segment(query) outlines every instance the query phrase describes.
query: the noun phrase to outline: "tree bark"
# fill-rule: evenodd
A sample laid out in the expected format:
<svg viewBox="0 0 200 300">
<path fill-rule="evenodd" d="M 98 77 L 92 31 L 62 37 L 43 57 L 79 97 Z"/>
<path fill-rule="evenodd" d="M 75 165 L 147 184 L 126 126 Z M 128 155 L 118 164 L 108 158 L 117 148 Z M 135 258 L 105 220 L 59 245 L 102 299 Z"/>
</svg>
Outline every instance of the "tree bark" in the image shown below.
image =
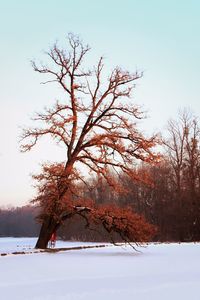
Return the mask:
<svg viewBox="0 0 200 300">
<path fill-rule="evenodd" d="M 35 246 L 35 248 L 46 249 L 48 245 L 48 243 L 50 239 L 53 232 L 57 230 L 60 226 L 60 223 L 56 222 L 51 216 L 46 216 L 43 222 L 41 227 L 39 236 L 37 242 Z"/>
</svg>

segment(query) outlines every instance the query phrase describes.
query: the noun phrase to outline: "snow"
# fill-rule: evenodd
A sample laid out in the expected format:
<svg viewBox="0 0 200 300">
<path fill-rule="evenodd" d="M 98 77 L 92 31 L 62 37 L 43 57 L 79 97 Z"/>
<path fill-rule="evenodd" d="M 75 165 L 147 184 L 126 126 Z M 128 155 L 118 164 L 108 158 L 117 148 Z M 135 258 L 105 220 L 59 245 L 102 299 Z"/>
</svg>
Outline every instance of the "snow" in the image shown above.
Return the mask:
<svg viewBox="0 0 200 300">
<path fill-rule="evenodd" d="M 200 248 L 200 244 L 187 243 L 189 244 L 151 244 L 146 248 L 140 248 L 141 252 L 135 252 L 129 247 L 116 247 L 112 246 L 104 248 L 99 248 L 53 253 L 37 253 L 26 255 L 9 255 L 0 257 L 0 287 L 1 299 L 12 300 L 47 300 L 87 300 L 111 300 L 127 299 L 152 300 L 184 300 L 188 299 L 195 300 L 200 300 L 200 262 L 199 258 Z M 0 238 L 0 248 L 9 250 L 9 243 L 13 250 L 15 245 L 18 245 L 17 250 L 24 248 L 30 248 L 35 244 L 35 239 L 22 239 Z M 59 241 L 58 247 L 69 246 L 85 245 L 85 243 L 80 243 L 63 242 Z"/>
<path fill-rule="evenodd" d="M 34 249 L 37 239 L 38 238 L 21 238 L 5 237 L 1 237 L 0 240 L 0 254 L 2 253 L 6 253 L 10 254 L 13 252 L 21 252 L 19 251 L 28 252 L 36 252 L 39 250 Z M 98 245 L 102 243 L 86 243 L 80 242 L 74 241 L 76 242 L 69 241 L 71 242 L 66 241 L 58 240 L 56 242 L 56 248 L 69 247 L 76 247 L 84 245 L 84 246 L 91 245 Z"/>
</svg>

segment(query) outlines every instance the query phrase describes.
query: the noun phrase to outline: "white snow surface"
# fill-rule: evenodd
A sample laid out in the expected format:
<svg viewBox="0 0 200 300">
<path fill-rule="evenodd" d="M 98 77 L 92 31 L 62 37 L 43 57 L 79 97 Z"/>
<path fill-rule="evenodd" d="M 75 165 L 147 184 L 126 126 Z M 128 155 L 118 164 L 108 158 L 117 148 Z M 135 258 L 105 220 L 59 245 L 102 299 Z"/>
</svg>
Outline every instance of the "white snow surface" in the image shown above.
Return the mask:
<svg viewBox="0 0 200 300">
<path fill-rule="evenodd" d="M 39 250 L 35 249 L 34 249 L 37 239 L 38 238 L 21 238 L 5 237 L 1 237 L 0 240 L 0 254 L 2 253 L 6 253 L 10 254 L 13 252 L 21 252 L 19 251 L 28 252 L 36 252 Z M 76 242 L 69 241 L 71 242 L 66 241 L 58 240 L 56 242 L 56 247 L 54 248 L 70 247 L 74 247 L 91 245 L 99 245 L 103 243 L 90 243 L 80 242 L 74 241 Z"/>
<path fill-rule="evenodd" d="M 200 300 L 200 262 L 199 258 L 200 248 L 200 244 L 189 243 L 187 244 L 151 244 L 144 248 L 139 248 L 140 252 L 135 252 L 129 246 L 117 247 L 113 246 L 102 248 L 88 249 L 54 253 L 36 253 L 24 255 L 9 255 L 0 257 L 0 299 L 7 300 L 80 300 L 111 300 L 133 299 L 144 300 L 189 300 Z M 0 238 L 0 250 L 2 253 L 22 250 L 30 251 L 35 243 L 36 239 L 32 238 Z M 77 242 L 63 242 L 59 241 L 56 247 L 86 245 L 86 243 Z"/>
</svg>

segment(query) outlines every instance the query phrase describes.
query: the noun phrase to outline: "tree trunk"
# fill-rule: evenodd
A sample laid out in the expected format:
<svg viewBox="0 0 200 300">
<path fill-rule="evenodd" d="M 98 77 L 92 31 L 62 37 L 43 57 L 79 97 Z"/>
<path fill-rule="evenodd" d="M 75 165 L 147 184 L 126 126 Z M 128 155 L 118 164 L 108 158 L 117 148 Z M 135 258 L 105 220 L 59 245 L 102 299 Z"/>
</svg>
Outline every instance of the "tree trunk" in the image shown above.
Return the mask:
<svg viewBox="0 0 200 300">
<path fill-rule="evenodd" d="M 54 220 L 52 216 L 46 216 L 45 219 L 44 219 L 41 227 L 39 236 L 37 242 L 35 246 L 35 248 L 46 249 L 49 241 L 53 232 L 57 230 L 60 226 L 60 223 L 58 223 Z"/>
</svg>

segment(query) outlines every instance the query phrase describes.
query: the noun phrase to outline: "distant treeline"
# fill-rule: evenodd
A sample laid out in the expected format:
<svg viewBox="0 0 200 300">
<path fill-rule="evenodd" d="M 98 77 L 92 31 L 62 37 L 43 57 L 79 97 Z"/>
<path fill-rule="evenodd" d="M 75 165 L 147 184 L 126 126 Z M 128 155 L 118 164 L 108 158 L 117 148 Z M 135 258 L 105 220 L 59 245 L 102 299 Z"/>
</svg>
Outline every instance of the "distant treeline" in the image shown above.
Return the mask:
<svg viewBox="0 0 200 300">
<path fill-rule="evenodd" d="M 128 206 L 146 218 L 150 223 L 155 224 L 158 228 L 158 232 L 155 239 L 161 241 L 200 241 L 200 127 L 198 123 L 198 119 L 189 117 L 185 112 L 180 117 L 179 121 L 170 121 L 168 125 L 168 134 L 169 138 L 162 141 L 165 148 L 165 154 L 161 156 L 160 163 L 156 165 L 143 164 L 133 167 L 135 171 L 135 180 L 134 182 L 124 175 L 118 175 L 112 174 L 114 180 L 120 180 L 125 187 L 126 193 L 122 194 L 115 191 L 104 181 L 100 178 L 90 179 L 94 181 L 94 189 L 91 190 L 83 189 L 84 197 L 92 199 L 99 205 L 104 204 L 116 205 L 121 207 Z M 35 217 L 38 213 L 39 209 L 32 206 L 26 206 L 19 208 L 13 208 L 8 210 L 0 209 L 0 236 L 37 236 L 39 231 L 39 225 L 35 222 Z M 91 230 L 85 228 L 84 220 L 76 216 L 65 223 L 59 231 L 60 237 L 68 240 L 72 239 L 77 240 L 107 240 L 108 238 L 102 230 L 98 228 Z M 137 180 L 137 178 L 143 178 L 142 182 Z"/>
<path fill-rule="evenodd" d="M 144 215 L 147 220 L 158 227 L 158 232 L 154 240 L 163 241 L 200 241 L 200 190 L 199 186 L 200 180 L 200 173 L 196 172 L 195 178 L 191 176 L 192 169 L 190 165 L 184 164 L 177 184 L 176 177 L 178 173 L 174 171 L 174 167 L 166 157 L 159 165 L 155 166 L 142 165 L 136 169 L 136 173 L 142 174 L 145 179 L 143 183 L 138 181 L 132 182 L 128 177 L 122 176 L 121 178 L 127 191 L 125 194 L 119 194 L 115 192 L 103 181 L 98 181 L 94 182 L 96 188 L 91 191 L 85 190 L 85 196 L 94 199 L 98 205 L 104 204 L 108 204 L 120 206 L 128 206 L 132 208 L 140 214 Z M 39 225 L 34 218 L 39 213 L 39 209 L 32 206 L 26 206 L 21 208 L 3 209 L 0 210 L 0 236 L 37 236 L 39 232 Z M 101 228 L 94 228 L 91 230 L 85 228 L 85 221 L 76 215 L 75 217 L 66 221 L 60 229 L 58 235 L 62 238 L 68 240 L 97 241 L 107 241 L 110 239 Z"/>
<path fill-rule="evenodd" d="M 0 237 L 12 236 L 15 237 L 34 237 L 38 235 L 39 231 L 39 224 L 37 224 L 35 220 L 35 216 L 37 215 L 38 211 L 37 209 L 31 206 L 25 206 L 21 207 L 6 209 L 0 209 Z"/>
<path fill-rule="evenodd" d="M 178 190 L 174 180 L 173 169 L 168 162 L 164 162 L 158 166 L 145 166 L 138 168 L 137 172 L 142 172 L 146 178 L 148 177 L 152 180 L 149 184 L 138 182 L 133 183 L 127 177 L 121 178 L 127 188 L 127 193 L 123 195 L 116 194 L 104 182 L 98 183 L 96 188 L 89 194 L 99 205 L 108 203 L 113 205 L 122 206 L 129 206 L 135 211 L 144 216 L 151 223 L 157 226 L 158 231 L 154 241 L 168 241 L 187 242 L 200 240 L 200 196 L 199 183 L 195 185 L 196 187 L 193 191 L 191 187 L 191 182 L 188 178 L 188 174 L 185 173 L 181 180 L 182 184 Z M 100 228 L 91 231 L 84 228 L 85 224 L 83 219 L 78 218 L 68 220 L 60 230 L 60 236 L 65 239 L 96 240 L 100 241 L 109 239 Z"/>
</svg>

